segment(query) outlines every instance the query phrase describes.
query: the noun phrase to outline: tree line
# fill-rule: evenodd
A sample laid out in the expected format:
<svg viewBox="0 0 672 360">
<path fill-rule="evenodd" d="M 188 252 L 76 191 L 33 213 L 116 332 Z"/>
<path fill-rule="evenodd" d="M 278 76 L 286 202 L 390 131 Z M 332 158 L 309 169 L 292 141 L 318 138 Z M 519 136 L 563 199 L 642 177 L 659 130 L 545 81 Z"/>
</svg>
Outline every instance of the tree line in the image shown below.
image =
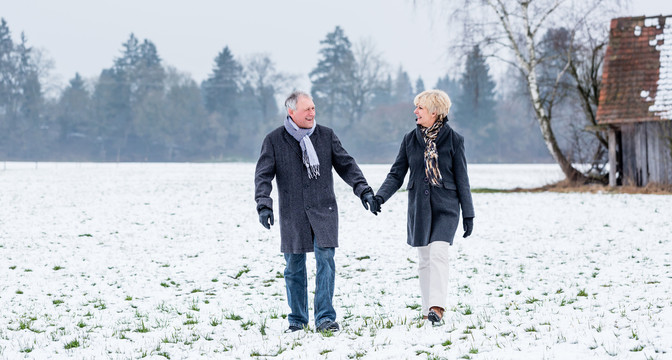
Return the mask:
<svg viewBox="0 0 672 360">
<path fill-rule="evenodd" d="M 123 43 L 121 52 L 96 79 L 84 79 L 77 73 L 56 97 L 47 97 L 44 90 L 43 69 L 23 33 L 15 43 L 6 20 L 0 21 L 0 158 L 5 160 L 102 161 L 248 161 L 256 159 L 263 135 L 281 124 L 286 112 L 280 103 L 295 86 L 296 76 L 278 70 L 269 54 L 257 54 L 244 57 L 236 56 L 227 45 L 214 57 L 212 71 L 200 84 L 188 75 L 164 64 L 154 43 L 148 39 L 139 39 L 133 34 Z M 402 135 L 414 128 L 413 97 L 426 88 L 422 78 L 411 79 L 401 65 L 394 71 L 370 41 L 352 44 L 342 28 L 337 27 L 321 41 L 316 65 L 309 73 L 312 94 L 316 104 L 318 122 L 334 128 L 347 149 L 361 162 L 389 163 L 395 158 Z M 445 90 L 453 101 L 449 124 L 465 136 L 468 160 L 472 162 L 538 162 L 551 160 L 535 125 L 530 105 L 520 100 L 520 90 L 525 86 L 519 75 L 504 86 L 496 84 L 480 47 L 476 45 L 465 51 L 464 67 L 443 75 L 430 87 Z"/>
</svg>

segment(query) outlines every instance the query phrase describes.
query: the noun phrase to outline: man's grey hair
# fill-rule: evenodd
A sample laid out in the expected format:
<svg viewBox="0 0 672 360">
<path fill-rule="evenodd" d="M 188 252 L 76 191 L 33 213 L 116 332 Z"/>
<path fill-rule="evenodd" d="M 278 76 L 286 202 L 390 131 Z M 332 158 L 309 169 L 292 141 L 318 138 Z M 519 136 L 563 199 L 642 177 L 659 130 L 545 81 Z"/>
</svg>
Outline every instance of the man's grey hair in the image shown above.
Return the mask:
<svg viewBox="0 0 672 360">
<path fill-rule="evenodd" d="M 306 97 L 311 100 L 312 100 L 312 96 L 304 91 L 297 90 L 293 92 L 292 92 L 286 100 L 285 102 L 285 106 L 287 110 L 291 110 L 295 111 L 298 98 L 302 97 Z"/>
</svg>

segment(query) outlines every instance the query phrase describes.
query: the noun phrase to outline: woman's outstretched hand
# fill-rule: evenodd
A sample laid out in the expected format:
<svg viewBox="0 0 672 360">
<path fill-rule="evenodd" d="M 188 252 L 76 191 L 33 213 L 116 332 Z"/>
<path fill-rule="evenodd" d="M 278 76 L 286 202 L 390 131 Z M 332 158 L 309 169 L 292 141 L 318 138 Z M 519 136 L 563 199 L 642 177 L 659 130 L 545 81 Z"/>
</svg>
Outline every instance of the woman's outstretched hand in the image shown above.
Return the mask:
<svg viewBox="0 0 672 360">
<path fill-rule="evenodd" d="M 463 228 L 465 232 L 463 236 L 463 238 L 466 238 L 471 235 L 473 228 L 473 217 L 468 217 L 470 218 L 463 218 Z"/>
</svg>

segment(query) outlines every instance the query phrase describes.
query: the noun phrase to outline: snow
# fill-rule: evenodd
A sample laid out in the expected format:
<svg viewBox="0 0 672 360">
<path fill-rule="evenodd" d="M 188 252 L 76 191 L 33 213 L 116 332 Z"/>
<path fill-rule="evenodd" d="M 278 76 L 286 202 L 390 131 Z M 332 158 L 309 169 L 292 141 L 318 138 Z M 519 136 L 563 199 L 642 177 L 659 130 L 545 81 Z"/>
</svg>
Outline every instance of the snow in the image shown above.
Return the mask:
<svg viewBox="0 0 672 360">
<path fill-rule="evenodd" d="M 654 104 L 649 107 L 649 111 L 654 113 L 658 116 L 665 120 L 672 120 L 672 17 L 667 17 L 664 25 L 662 37 L 658 34 L 654 39 L 650 39 L 650 45 L 656 47 L 660 52 L 659 61 L 660 59 L 659 79 L 658 77 L 657 87 Z"/>
<path fill-rule="evenodd" d="M 471 238 L 456 237 L 451 256 L 449 305 L 444 326 L 434 327 L 419 318 L 416 252 L 405 244 L 407 194 L 403 190 L 383 205 L 382 215 L 370 215 L 342 181 L 335 181 L 340 216 L 340 246 L 336 253 L 337 278 L 334 302 L 342 330 L 330 336 L 309 330 L 285 335 L 287 307 L 283 279 L 284 260 L 280 252 L 278 223 L 268 231 L 258 223 L 253 196 L 254 164 L 141 164 L 3 163 L 0 178 L 0 358 L 232 358 L 312 359 L 317 358 L 386 358 L 558 359 L 573 358 L 664 359 L 672 354 L 672 231 L 672 209 L 669 196 L 559 193 L 475 193 L 475 229 Z M 539 186 L 563 177 L 556 165 L 469 165 L 473 188 L 503 188 Z M 380 187 L 390 165 L 362 165 L 362 169 L 374 188 Z M 309 290 L 314 289 L 314 257 L 308 256 Z"/>
</svg>

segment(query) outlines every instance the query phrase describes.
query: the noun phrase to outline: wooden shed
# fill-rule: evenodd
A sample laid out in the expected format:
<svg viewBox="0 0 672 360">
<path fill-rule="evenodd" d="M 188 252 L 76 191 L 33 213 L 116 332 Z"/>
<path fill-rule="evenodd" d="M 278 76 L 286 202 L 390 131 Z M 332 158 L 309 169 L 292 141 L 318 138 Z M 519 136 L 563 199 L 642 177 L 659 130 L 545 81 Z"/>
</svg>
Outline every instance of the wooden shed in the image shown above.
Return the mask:
<svg viewBox="0 0 672 360">
<path fill-rule="evenodd" d="M 672 184 L 672 16 L 615 18 L 611 21 L 609 42 L 605 58 L 597 118 L 598 124 L 607 128 L 609 141 L 610 186 L 629 185 L 644 186 L 649 183 Z"/>
</svg>

